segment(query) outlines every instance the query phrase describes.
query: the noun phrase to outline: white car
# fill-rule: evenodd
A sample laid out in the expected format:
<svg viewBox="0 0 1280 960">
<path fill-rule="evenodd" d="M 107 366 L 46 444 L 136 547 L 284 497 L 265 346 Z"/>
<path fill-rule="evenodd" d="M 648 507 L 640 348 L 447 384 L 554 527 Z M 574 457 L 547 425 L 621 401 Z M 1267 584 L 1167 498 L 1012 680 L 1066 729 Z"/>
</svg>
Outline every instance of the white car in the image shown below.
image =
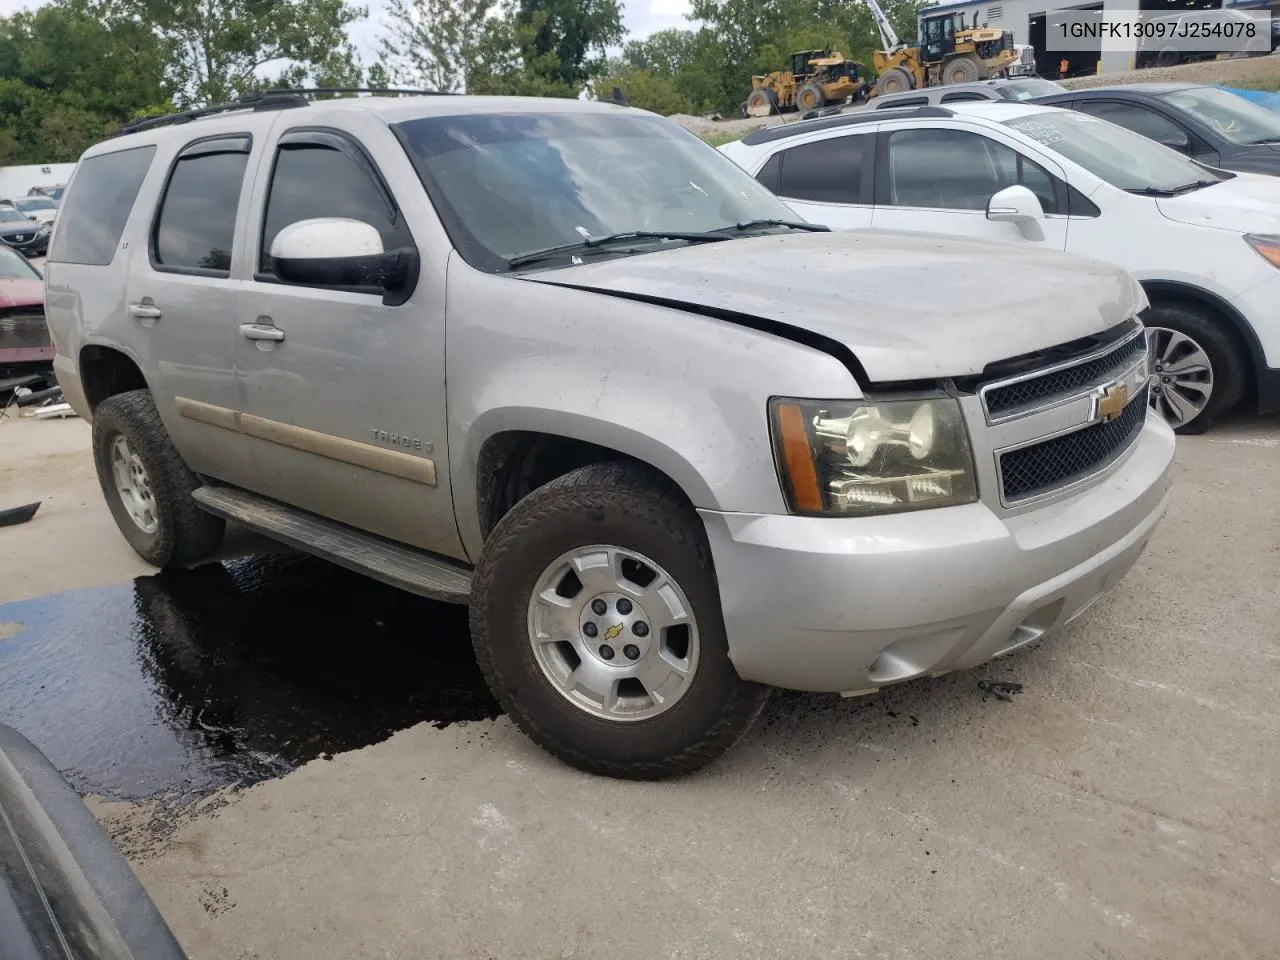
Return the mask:
<svg viewBox="0 0 1280 960">
<path fill-rule="evenodd" d="M 1001 100 L 821 118 L 757 131 L 721 150 L 781 197 L 801 218 L 837 229 L 872 229 L 951 235 L 1057 248 L 1123 266 L 1141 282 L 1151 303 L 1144 315 L 1152 361 L 1150 403 L 1181 432 L 1201 432 L 1221 413 L 1245 400 L 1262 412 L 1280 409 L 1280 179 L 1212 169 L 1122 127 L 1080 113 Z"/>
<path fill-rule="evenodd" d="M 57 212 L 57 204 L 49 198 L 28 196 L 3 201 L 4 205 L 14 207 L 29 219 L 44 223 L 51 223 L 55 220 Z"/>
</svg>

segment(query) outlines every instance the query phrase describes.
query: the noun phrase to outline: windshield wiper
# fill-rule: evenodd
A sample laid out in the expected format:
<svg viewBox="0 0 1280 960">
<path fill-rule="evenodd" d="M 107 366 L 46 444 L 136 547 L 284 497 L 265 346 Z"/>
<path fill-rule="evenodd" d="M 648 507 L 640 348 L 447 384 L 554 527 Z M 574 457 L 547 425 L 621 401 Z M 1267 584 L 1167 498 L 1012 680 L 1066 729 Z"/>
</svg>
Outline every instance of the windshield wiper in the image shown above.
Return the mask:
<svg viewBox="0 0 1280 960">
<path fill-rule="evenodd" d="M 1151 197 L 1171 197 L 1218 184 L 1221 180 L 1200 180 L 1170 188 L 1159 188 L 1151 187 L 1129 188 L 1124 191 L 1135 195 Z"/>
<path fill-rule="evenodd" d="M 678 240 L 694 243 L 713 242 L 730 239 L 723 234 L 668 231 L 627 231 L 596 237 L 588 237 L 578 243 L 566 244 L 524 254 L 511 258 L 508 262 L 509 267 L 514 268 L 562 256 L 585 252 L 617 243 L 639 240 Z"/>
<path fill-rule="evenodd" d="M 811 232 L 830 232 L 830 228 L 826 226 L 799 221 L 775 219 L 756 219 L 752 220 L 739 222 L 732 227 L 717 228 L 714 232 L 732 229 L 740 231 L 770 226 L 784 227 Z"/>
</svg>

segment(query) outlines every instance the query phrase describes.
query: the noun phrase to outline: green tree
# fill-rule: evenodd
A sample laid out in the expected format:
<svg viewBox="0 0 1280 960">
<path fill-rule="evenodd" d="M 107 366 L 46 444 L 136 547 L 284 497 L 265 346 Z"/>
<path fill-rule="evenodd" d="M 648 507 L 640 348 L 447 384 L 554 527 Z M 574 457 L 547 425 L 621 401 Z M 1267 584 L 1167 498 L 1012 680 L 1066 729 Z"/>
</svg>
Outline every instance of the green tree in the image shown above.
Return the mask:
<svg viewBox="0 0 1280 960">
<path fill-rule="evenodd" d="M 551 81 L 569 90 L 580 91 L 588 81 L 601 73 L 605 66 L 607 49 L 620 43 L 624 35 L 619 0 L 519 0 L 515 13 L 515 22 L 519 30 L 517 38 L 524 61 L 545 64 Z"/>
<path fill-rule="evenodd" d="M 318 74 L 332 70 L 335 63 L 350 63 L 355 58 L 346 33 L 353 22 L 368 15 L 367 8 L 342 0 L 83 0 L 103 20 L 118 17 L 149 31 L 169 44 L 174 56 L 169 70 L 180 106 L 226 101 L 263 85 L 262 76 L 272 65 L 280 66 L 276 78 L 294 83 L 314 80 Z"/>
<path fill-rule="evenodd" d="M 488 21 L 494 9 L 494 0 L 391 0 L 384 18 L 388 30 L 380 42 L 381 62 L 393 83 L 445 92 L 459 92 L 468 89 L 469 74 L 479 63 Z"/>
<path fill-rule="evenodd" d="M 691 103 L 682 95 L 669 75 L 659 75 L 651 70 L 619 61 L 610 63 L 606 73 L 592 82 L 591 89 L 597 99 L 612 99 L 614 87 L 620 90 L 630 105 L 667 116 L 678 113 L 690 113 L 694 109 Z"/>
</svg>

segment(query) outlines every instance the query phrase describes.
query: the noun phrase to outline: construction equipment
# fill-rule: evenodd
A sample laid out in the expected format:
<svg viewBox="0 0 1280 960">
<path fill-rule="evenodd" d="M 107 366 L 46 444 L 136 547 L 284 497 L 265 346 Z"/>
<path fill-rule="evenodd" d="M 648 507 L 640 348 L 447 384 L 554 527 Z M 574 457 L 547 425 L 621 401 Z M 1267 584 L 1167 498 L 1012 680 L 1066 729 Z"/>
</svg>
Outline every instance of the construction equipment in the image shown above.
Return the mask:
<svg viewBox="0 0 1280 960">
<path fill-rule="evenodd" d="M 1019 61 L 1020 54 L 1015 48 L 1011 31 L 977 26 L 976 22 L 966 28 L 964 12 L 939 14 L 921 19 L 921 43 L 910 46 L 902 42 L 876 0 L 865 0 L 877 25 L 883 47 L 872 55 L 878 78 L 872 95 L 903 92 L 915 88 L 970 82 L 997 77 Z"/>
<path fill-rule="evenodd" d="M 841 53 L 828 49 L 801 51 L 790 55 L 788 68 L 752 78 L 752 89 L 743 108 L 744 115 L 751 117 L 766 117 L 773 113 L 795 110 L 805 113 L 822 108 L 829 103 L 840 103 L 850 97 L 863 100 L 868 94 L 866 81 L 860 76 L 861 64 L 845 59 Z"/>
</svg>

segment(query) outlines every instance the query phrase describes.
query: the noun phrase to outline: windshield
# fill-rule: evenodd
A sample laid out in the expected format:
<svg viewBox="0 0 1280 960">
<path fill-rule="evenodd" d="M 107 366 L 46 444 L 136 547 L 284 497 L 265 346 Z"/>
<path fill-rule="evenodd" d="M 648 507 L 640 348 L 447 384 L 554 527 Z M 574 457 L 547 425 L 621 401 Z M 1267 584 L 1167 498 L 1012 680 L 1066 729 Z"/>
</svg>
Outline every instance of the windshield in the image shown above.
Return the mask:
<svg viewBox="0 0 1280 960">
<path fill-rule="evenodd" d="M 1162 94 L 1160 98 L 1190 114 L 1233 143 L 1244 144 L 1280 141 L 1280 115 L 1272 112 L 1237 95 L 1212 87 L 1194 87 Z"/>
<path fill-rule="evenodd" d="M 7 206 L 0 206 L 0 221 L 26 221 L 30 219 L 14 208 Z"/>
<path fill-rule="evenodd" d="M 38 210 L 56 210 L 57 206 L 54 202 L 46 198 L 40 197 L 36 198 L 29 198 L 19 199 L 14 202 L 17 208 L 25 212 L 30 212 Z"/>
<path fill-rule="evenodd" d="M 1088 115 L 1062 110 L 1052 110 L 1033 114 L 1005 121 L 1006 125 L 1068 159 L 1116 187 L 1129 191 L 1167 191 L 1204 181 L 1216 182 L 1226 178 L 1190 160 L 1173 150 L 1118 125 Z"/>
<path fill-rule="evenodd" d="M 1066 88 L 1056 82 L 1040 79 L 1023 80 L 1006 82 L 999 87 L 1001 93 L 1005 98 L 1019 101 L 1066 92 Z"/>
<path fill-rule="evenodd" d="M 475 267 L 492 271 L 512 269 L 512 259 L 621 233 L 690 234 L 729 229 L 752 220 L 797 220 L 794 213 L 729 159 L 667 119 L 631 114 L 567 112 L 458 115 L 428 118 L 398 124 L 395 128 L 461 254 Z M 648 238 L 637 238 L 626 247 L 604 246 L 563 256 L 607 256 L 656 250 L 693 241 L 687 238 Z M 761 225 L 758 232 L 780 229 Z"/>
<path fill-rule="evenodd" d="M 18 253 L 7 246 L 0 245 L 0 280 L 23 280 L 40 279 L 40 275 L 28 261 Z"/>
</svg>

